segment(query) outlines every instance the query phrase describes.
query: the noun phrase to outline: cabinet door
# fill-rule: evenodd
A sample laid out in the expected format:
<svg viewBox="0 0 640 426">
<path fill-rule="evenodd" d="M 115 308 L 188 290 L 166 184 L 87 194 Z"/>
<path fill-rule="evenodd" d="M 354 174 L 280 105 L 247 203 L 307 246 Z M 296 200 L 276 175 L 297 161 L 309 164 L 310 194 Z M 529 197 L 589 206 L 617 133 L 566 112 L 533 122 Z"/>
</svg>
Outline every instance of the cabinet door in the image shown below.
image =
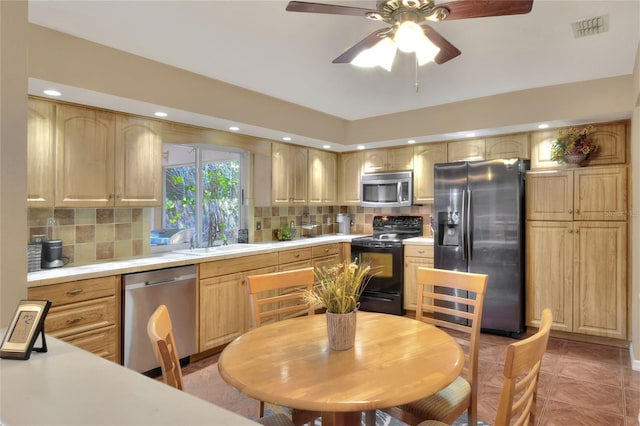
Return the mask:
<svg viewBox="0 0 640 426">
<path fill-rule="evenodd" d="M 272 203 L 275 205 L 284 205 L 289 204 L 291 191 L 290 184 L 290 173 L 289 169 L 290 165 L 290 146 L 285 144 L 272 143 Z"/>
<path fill-rule="evenodd" d="M 434 143 L 414 147 L 414 204 L 432 203 L 434 199 L 434 164 L 439 163 L 443 163 L 447 161 L 447 145 L 444 143 Z"/>
<path fill-rule="evenodd" d="M 386 169 L 390 171 L 396 171 L 413 170 L 413 147 L 405 147 L 403 148 L 395 148 L 387 150 L 387 162 Z"/>
<path fill-rule="evenodd" d="M 361 201 L 361 177 L 363 168 L 364 154 L 361 152 L 354 152 L 350 153 L 345 153 L 340 155 L 340 178 L 338 182 L 339 190 L 339 201 L 340 205 L 359 205 Z"/>
<path fill-rule="evenodd" d="M 292 147 L 290 168 L 291 172 L 290 177 L 291 181 L 290 186 L 292 190 L 290 195 L 292 204 L 306 204 L 307 200 L 308 182 L 308 152 L 307 148 L 299 147 Z"/>
<path fill-rule="evenodd" d="M 485 139 L 471 139 L 462 141 L 450 142 L 447 145 L 447 162 L 464 161 L 470 161 L 485 160 Z"/>
<path fill-rule="evenodd" d="M 54 207 L 54 184 L 55 180 L 54 169 L 54 155 L 55 139 L 54 135 L 55 105 L 50 102 L 34 99 L 28 99 L 27 155 L 27 198 L 29 207 Z"/>
<path fill-rule="evenodd" d="M 528 159 L 530 155 L 529 150 L 529 133 L 521 133 L 487 138 L 485 139 L 486 159 L 503 159 L 518 158 Z"/>
<path fill-rule="evenodd" d="M 623 221 L 627 220 L 628 209 L 627 194 L 627 166 L 613 166 L 611 167 L 586 167 L 574 171 L 574 219 L 579 220 L 606 220 Z"/>
<path fill-rule="evenodd" d="M 114 114 L 108 112 L 65 105 L 58 105 L 56 109 L 56 189 L 55 193 L 56 207 L 87 207 L 114 206 L 114 155 L 115 123 Z"/>
<path fill-rule="evenodd" d="M 200 291 L 199 295 L 200 307 L 200 317 L 199 321 L 200 329 L 199 341 L 200 345 L 199 350 L 201 352 L 221 345 L 230 342 L 245 332 L 247 328 L 247 295 L 244 283 L 244 274 L 238 273 L 200 280 Z"/>
<path fill-rule="evenodd" d="M 620 122 L 604 123 L 594 125 L 595 129 L 591 136 L 598 147 L 598 150 L 589 161 L 589 165 L 612 164 L 621 164 L 626 162 L 627 142 L 627 121 Z"/>
<path fill-rule="evenodd" d="M 433 246 L 411 245 L 405 245 L 404 272 L 404 309 L 416 311 L 417 297 L 417 269 L 420 267 L 434 267 L 433 250 Z"/>
<path fill-rule="evenodd" d="M 364 152 L 364 164 L 363 169 L 364 173 L 368 173 L 381 172 L 387 169 L 387 149 L 375 149 L 373 150 L 368 150 Z"/>
<path fill-rule="evenodd" d="M 627 340 L 626 326 L 627 250 L 627 223 L 605 222 L 581 222 L 574 222 L 575 242 L 575 256 L 577 260 L 574 271 L 574 294 L 573 298 L 574 310 L 574 332 Z"/>
<path fill-rule="evenodd" d="M 527 222 L 526 230 L 526 324 L 530 326 L 539 327 L 541 319 L 541 313 L 546 308 L 551 308 L 553 315 L 553 329 L 568 332 L 573 331 L 573 245 L 574 235 L 572 222 Z"/>
<path fill-rule="evenodd" d="M 528 172 L 526 176 L 526 216 L 528 220 L 556 220 L 569 221 L 573 220 L 573 197 L 574 185 L 573 181 L 574 177 L 572 171 L 562 170 L 553 170 L 542 172 Z"/>
<path fill-rule="evenodd" d="M 555 168 L 560 167 L 560 164 L 553 160 L 551 160 L 551 150 L 553 143 L 557 138 L 559 129 L 549 130 L 532 132 L 530 135 L 531 145 L 531 160 L 530 165 L 531 169 L 546 168 Z"/>
<path fill-rule="evenodd" d="M 116 120 L 115 170 L 115 206 L 160 206 L 162 202 L 162 151 L 161 122 L 137 117 L 117 115 Z"/>
<path fill-rule="evenodd" d="M 335 204 L 337 197 L 336 183 L 337 163 L 337 158 L 336 154 L 324 151 L 308 149 L 309 177 L 309 190 L 308 194 L 309 204 Z"/>
</svg>

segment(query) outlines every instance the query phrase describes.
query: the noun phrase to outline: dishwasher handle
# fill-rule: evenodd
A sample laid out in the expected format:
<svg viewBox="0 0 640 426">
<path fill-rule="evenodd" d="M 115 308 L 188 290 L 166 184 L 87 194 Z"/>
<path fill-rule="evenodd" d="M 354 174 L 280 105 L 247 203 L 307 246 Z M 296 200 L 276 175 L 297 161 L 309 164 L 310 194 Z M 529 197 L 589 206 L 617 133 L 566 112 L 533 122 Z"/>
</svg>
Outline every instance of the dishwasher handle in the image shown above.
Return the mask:
<svg viewBox="0 0 640 426">
<path fill-rule="evenodd" d="M 183 276 L 173 277 L 172 279 L 157 281 L 148 281 L 132 283 L 131 284 L 127 283 L 124 287 L 128 290 L 131 290 L 141 288 L 155 286 L 175 284 L 180 282 L 192 280 L 196 278 L 196 274 L 181 275 Z"/>
</svg>

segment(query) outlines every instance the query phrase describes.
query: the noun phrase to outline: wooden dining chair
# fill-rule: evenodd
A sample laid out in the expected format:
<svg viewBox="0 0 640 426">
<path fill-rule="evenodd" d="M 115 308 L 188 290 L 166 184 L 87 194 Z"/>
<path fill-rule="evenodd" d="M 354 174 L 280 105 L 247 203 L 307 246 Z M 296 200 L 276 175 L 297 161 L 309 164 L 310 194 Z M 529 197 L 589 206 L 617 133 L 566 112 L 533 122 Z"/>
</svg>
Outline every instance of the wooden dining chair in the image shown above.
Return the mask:
<svg viewBox="0 0 640 426">
<path fill-rule="evenodd" d="M 533 426 L 535 422 L 537 390 L 542 359 L 547 347 L 552 321 L 551 309 L 543 309 L 540 327 L 535 334 L 525 339 L 510 344 L 507 349 L 503 373 L 503 383 L 494 426 L 506 426 L 510 425 L 519 426 Z M 439 426 L 448 424 L 436 421 L 426 421 L 419 424 L 419 426 Z"/>
<path fill-rule="evenodd" d="M 417 294 L 416 319 L 446 329 L 463 348 L 465 355 L 465 363 L 462 374 L 446 387 L 434 395 L 404 405 L 382 409 L 387 413 L 410 425 L 415 425 L 427 419 L 436 420 L 450 424 L 467 409 L 469 424 L 475 425 L 477 417 L 477 369 L 480 332 L 483 303 L 488 279 L 487 275 L 419 267 L 417 271 Z M 436 286 L 449 293 L 433 291 Z"/>
<path fill-rule="evenodd" d="M 305 290 L 313 290 L 315 280 L 314 267 L 293 270 L 247 276 L 246 281 L 251 306 L 253 327 L 259 327 L 266 324 L 300 316 L 315 314 L 315 307 L 309 302 L 305 301 L 303 295 Z M 322 414 L 318 412 L 303 411 L 294 409 L 291 414 L 296 425 L 311 422 Z M 264 411 L 264 402 L 260 400 L 259 412 L 262 417 Z"/>
<path fill-rule="evenodd" d="M 174 338 L 170 316 L 166 305 L 160 305 L 149 318 L 147 326 L 147 332 L 155 353 L 156 359 L 160 365 L 165 381 L 167 384 L 180 390 L 184 390 L 184 386 L 182 373 L 176 346 Z M 269 416 L 258 418 L 258 423 L 268 426 L 294 426 L 294 424 L 288 416 L 282 413 L 279 413 Z"/>
</svg>

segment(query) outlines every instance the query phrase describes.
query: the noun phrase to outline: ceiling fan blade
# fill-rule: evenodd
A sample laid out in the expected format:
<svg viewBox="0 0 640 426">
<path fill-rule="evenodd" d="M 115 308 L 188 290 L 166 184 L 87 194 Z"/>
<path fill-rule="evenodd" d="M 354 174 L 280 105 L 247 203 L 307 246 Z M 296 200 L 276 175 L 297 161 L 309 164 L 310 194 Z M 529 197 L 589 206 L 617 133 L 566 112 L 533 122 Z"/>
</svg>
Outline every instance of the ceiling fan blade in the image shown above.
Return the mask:
<svg viewBox="0 0 640 426">
<path fill-rule="evenodd" d="M 376 31 L 372 33 L 352 47 L 343 53 L 338 57 L 331 62 L 334 63 L 350 63 L 358 54 L 364 50 L 372 47 L 387 35 L 383 35 L 389 32 L 389 28 L 384 28 Z"/>
<path fill-rule="evenodd" d="M 447 40 L 435 30 L 431 27 L 427 25 L 422 25 L 425 35 L 431 42 L 440 48 L 440 52 L 434 57 L 434 62 L 438 64 L 442 64 L 456 57 L 461 54 L 460 50 L 455 47 Z"/>
<path fill-rule="evenodd" d="M 368 9 L 346 6 L 335 5 L 316 3 L 294 1 L 290 1 L 285 9 L 288 11 L 297 12 L 320 13 L 328 14 L 347 15 L 366 17 L 368 12 L 379 12 L 373 9 Z"/>
<path fill-rule="evenodd" d="M 445 3 L 438 4 L 438 7 L 443 7 L 449 10 L 449 14 L 445 20 L 449 20 L 496 16 L 523 14 L 529 13 L 532 8 L 533 0 L 459 0 Z"/>
</svg>

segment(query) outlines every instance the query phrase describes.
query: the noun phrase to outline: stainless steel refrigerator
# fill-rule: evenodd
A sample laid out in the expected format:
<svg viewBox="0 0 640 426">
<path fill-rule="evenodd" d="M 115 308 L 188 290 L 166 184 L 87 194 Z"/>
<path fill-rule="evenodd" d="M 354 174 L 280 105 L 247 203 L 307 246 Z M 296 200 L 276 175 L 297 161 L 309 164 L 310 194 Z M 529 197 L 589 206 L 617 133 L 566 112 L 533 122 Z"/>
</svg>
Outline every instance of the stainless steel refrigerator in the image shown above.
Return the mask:
<svg viewBox="0 0 640 426">
<path fill-rule="evenodd" d="M 481 326 L 482 331 L 508 335 L 518 338 L 525 329 L 524 317 L 525 277 L 524 240 L 525 236 L 524 209 L 524 182 L 525 172 L 529 167 L 528 161 L 517 159 L 508 159 L 438 164 L 434 166 L 435 191 L 434 210 L 434 263 L 436 268 L 449 270 L 488 274 L 489 278 L 484 304 Z M 445 291 L 441 287 L 434 291 Z"/>
</svg>

